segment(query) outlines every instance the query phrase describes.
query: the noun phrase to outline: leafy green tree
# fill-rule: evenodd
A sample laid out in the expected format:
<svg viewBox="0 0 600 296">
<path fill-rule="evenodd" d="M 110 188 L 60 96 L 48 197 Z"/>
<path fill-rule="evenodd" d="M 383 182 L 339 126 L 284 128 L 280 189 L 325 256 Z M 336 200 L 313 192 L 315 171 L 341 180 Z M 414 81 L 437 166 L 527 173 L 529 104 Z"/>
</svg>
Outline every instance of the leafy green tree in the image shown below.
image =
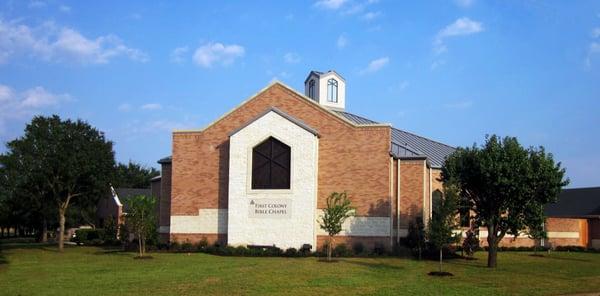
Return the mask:
<svg viewBox="0 0 600 296">
<path fill-rule="evenodd" d="M 115 171 L 115 176 L 112 182 L 113 187 L 117 188 L 121 187 L 130 188 L 148 188 L 150 185 L 150 180 L 154 177 L 161 175 L 159 171 L 152 167 L 149 168 L 134 162 L 130 161 L 126 164 L 122 163 L 117 164 Z"/>
<path fill-rule="evenodd" d="M 59 251 L 64 249 L 64 235 L 67 210 L 73 203 L 83 208 L 97 203 L 98 199 L 109 191 L 109 181 L 112 176 L 115 164 L 112 142 L 106 140 L 103 133 L 97 130 L 84 121 L 61 120 L 58 115 L 49 117 L 37 116 L 26 126 L 25 133 L 22 137 L 8 143 L 9 154 L 17 155 L 19 160 L 18 166 L 21 172 L 22 184 L 28 184 L 36 187 L 39 192 L 35 195 L 42 204 L 51 206 L 57 214 L 60 231 L 59 236 Z"/>
<path fill-rule="evenodd" d="M 538 246 L 541 245 L 541 241 L 547 238 L 547 233 L 544 226 L 545 222 L 545 218 L 543 214 L 539 215 L 528 215 L 528 218 L 526 222 L 526 228 L 525 233 L 530 239 L 534 240 L 534 254 L 537 254 Z"/>
<path fill-rule="evenodd" d="M 508 234 L 517 236 L 533 221 L 539 220 L 543 215 L 542 207 L 546 204 L 556 201 L 562 187 L 568 184 L 568 179 L 565 179 L 565 171 L 559 163 L 555 163 L 551 154 L 546 153 L 543 147 L 524 149 L 514 137 L 507 137 L 502 139 L 494 135 L 486 137 L 486 143 L 480 147 L 474 145 L 470 148 L 460 148 L 447 158 L 442 169 L 442 180 L 446 183 L 457 187 L 460 195 L 475 215 L 473 222 L 476 227 L 486 227 L 488 231 L 488 267 L 497 267 L 497 250 L 499 242 Z"/>
<path fill-rule="evenodd" d="M 137 237 L 139 250 L 139 257 L 141 258 L 145 256 L 146 248 L 146 241 L 152 238 L 152 237 L 156 232 L 156 213 L 155 208 L 156 200 L 154 197 L 142 195 L 138 195 L 133 197 L 132 197 L 125 201 L 127 206 L 126 211 L 125 221 L 127 229 L 133 233 Z"/>
<path fill-rule="evenodd" d="M 351 201 L 347 196 L 346 192 L 339 193 L 334 191 L 327 199 L 326 202 L 327 207 L 323 211 L 323 215 L 320 222 L 320 227 L 328 233 L 329 238 L 327 244 L 327 260 L 331 262 L 332 246 L 334 242 L 334 236 L 340 233 L 342 229 L 342 225 L 346 219 L 354 215 L 354 209 L 351 205 Z"/>
<path fill-rule="evenodd" d="M 435 206 L 433 215 L 427 226 L 426 236 L 429 243 L 437 249 L 439 250 L 439 272 L 442 273 L 443 249 L 460 240 L 461 233 L 454 233 L 454 231 L 457 227 L 456 216 L 458 209 L 458 197 L 455 189 L 447 187 L 445 189 L 445 197 L 440 199 Z"/>
</svg>

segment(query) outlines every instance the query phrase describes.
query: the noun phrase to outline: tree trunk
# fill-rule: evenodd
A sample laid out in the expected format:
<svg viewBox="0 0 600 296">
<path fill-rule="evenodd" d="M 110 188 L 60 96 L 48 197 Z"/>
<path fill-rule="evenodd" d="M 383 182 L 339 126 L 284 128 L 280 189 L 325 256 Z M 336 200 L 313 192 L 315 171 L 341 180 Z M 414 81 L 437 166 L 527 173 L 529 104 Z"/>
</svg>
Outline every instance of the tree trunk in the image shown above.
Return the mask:
<svg viewBox="0 0 600 296">
<path fill-rule="evenodd" d="M 332 248 L 333 240 L 333 236 L 330 236 L 328 243 L 327 256 L 327 260 L 330 261 L 332 260 Z"/>
<path fill-rule="evenodd" d="M 47 220 L 45 219 L 43 219 L 42 226 L 41 236 L 40 241 L 43 243 L 47 243 L 48 239 L 47 224 Z"/>
<path fill-rule="evenodd" d="M 440 248 L 439 253 L 439 271 L 441 274 L 442 270 L 442 265 L 443 253 L 442 248 Z"/>
<path fill-rule="evenodd" d="M 65 223 L 65 218 L 66 208 L 61 205 L 59 208 L 59 224 L 58 243 L 59 251 L 62 252 L 64 251 L 64 243 Z"/>
<path fill-rule="evenodd" d="M 140 258 L 143 257 L 142 242 L 141 242 L 142 240 L 141 235 L 138 234 L 138 242 L 139 256 Z"/>
<path fill-rule="evenodd" d="M 487 239 L 488 245 L 488 258 L 487 267 L 491 268 L 495 268 L 497 264 L 497 249 L 498 241 L 496 237 L 495 227 L 491 226 L 488 226 L 488 235 Z"/>
</svg>

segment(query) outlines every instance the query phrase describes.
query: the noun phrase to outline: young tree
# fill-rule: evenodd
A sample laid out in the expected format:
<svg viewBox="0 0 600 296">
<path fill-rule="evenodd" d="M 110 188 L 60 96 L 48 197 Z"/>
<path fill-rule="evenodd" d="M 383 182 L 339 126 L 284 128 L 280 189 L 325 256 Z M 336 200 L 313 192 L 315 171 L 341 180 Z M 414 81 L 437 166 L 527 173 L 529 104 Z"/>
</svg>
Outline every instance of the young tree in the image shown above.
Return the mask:
<svg viewBox="0 0 600 296">
<path fill-rule="evenodd" d="M 130 161 L 126 164 L 120 162 L 116 167 L 115 177 L 112 182 L 113 187 L 118 188 L 118 187 L 137 188 L 149 188 L 150 184 L 150 180 L 154 177 L 159 175 L 161 173 L 153 167 L 147 168 L 140 164 Z"/>
<path fill-rule="evenodd" d="M 98 199 L 109 190 L 109 181 L 113 173 L 114 165 L 114 153 L 112 149 L 112 142 L 106 140 L 103 134 L 85 122 L 81 121 L 62 120 L 55 115 L 50 117 L 36 116 L 26 128 L 24 136 L 8 143 L 9 154 L 19 155 L 21 176 L 26 179 L 23 184 L 35 184 L 40 190 L 38 196 L 43 204 L 52 205 L 58 215 L 59 229 L 59 251 L 64 249 L 64 235 L 66 214 L 70 204 L 77 203 L 81 206 L 97 203 Z"/>
<path fill-rule="evenodd" d="M 458 187 L 460 195 L 469 206 L 475 215 L 473 222 L 475 227 L 485 226 L 488 231 L 488 267 L 497 267 L 497 249 L 499 243 L 507 233 L 518 236 L 521 231 L 526 228 L 528 221 L 537 220 L 543 215 L 543 206 L 548 203 L 556 201 L 562 187 L 568 184 L 568 179 L 564 179 L 565 175 L 565 170 L 561 168 L 560 163 L 555 163 L 551 154 L 547 154 L 543 147 L 525 149 L 518 142 L 516 138 L 508 137 L 501 139 L 496 135 L 486 137 L 486 142 L 482 147 L 460 148 L 447 158 L 442 169 L 442 182 Z"/>
<path fill-rule="evenodd" d="M 445 190 L 445 197 L 439 200 L 439 201 L 435 206 L 434 214 L 427 226 L 426 236 L 429 243 L 439 250 L 439 272 L 442 273 L 443 249 L 454 243 L 459 242 L 461 234 L 459 233 L 454 233 L 453 230 L 457 228 L 456 217 L 458 209 L 458 198 L 455 189 L 446 187 Z"/>
<path fill-rule="evenodd" d="M 138 238 L 139 258 L 143 258 L 145 256 L 146 248 L 146 242 L 150 237 L 156 233 L 156 216 L 155 205 L 156 201 L 154 197 L 139 195 L 129 198 L 126 202 L 127 207 L 125 219 L 126 227 Z"/>
<path fill-rule="evenodd" d="M 323 215 L 321 218 L 320 227 L 327 232 L 329 236 L 327 248 L 327 260 L 331 262 L 332 249 L 334 240 L 334 236 L 340 233 L 342 229 L 342 225 L 346 219 L 354 215 L 354 209 L 351 205 L 351 202 L 348 198 L 346 192 L 339 193 L 334 191 L 327 199 L 326 203 L 327 207 L 323 211 Z"/>
</svg>

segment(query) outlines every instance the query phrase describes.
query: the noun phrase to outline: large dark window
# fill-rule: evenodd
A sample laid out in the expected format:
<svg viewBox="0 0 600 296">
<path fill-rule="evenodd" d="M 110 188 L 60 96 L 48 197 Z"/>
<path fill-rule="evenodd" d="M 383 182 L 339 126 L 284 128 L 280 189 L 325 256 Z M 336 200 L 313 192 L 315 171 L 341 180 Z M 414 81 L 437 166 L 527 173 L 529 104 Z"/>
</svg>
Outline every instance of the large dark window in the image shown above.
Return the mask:
<svg viewBox="0 0 600 296">
<path fill-rule="evenodd" d="M 290 151 L 290 147 L 274 138 L 270 137 L 253 148 L 252 159 L 252 189 L 290 189 L 290 162 L 291 158 Z"/>
<path fill-rule="evenodd" d="M 432 194 L 432 201 L 431 199 L 432 205 L 432 217 L 438 214 L 439 212 L 443 196 L 442 192 L 439 190 L 435 190 Z"/>
</svg>

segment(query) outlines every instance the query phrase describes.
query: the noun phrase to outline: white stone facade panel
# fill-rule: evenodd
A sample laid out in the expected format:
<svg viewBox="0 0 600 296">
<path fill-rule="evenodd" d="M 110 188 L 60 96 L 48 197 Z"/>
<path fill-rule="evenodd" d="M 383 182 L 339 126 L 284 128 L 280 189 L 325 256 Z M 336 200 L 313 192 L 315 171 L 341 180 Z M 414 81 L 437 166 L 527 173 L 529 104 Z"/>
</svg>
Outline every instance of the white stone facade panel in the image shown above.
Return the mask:
<svg viewBox="0 0 600 296">
<path fill-rule="evenodd" d="M 170 233 L 183 233 L 187 234 L 192 233 L 215 234 L 222 234 L 227 233 L 227 227 L 228 209 L 200 209 L 198 216 L 183 216 L 181 215 L 171 216 L 170 227 L 169 229 Z"/>
<path fill-rule="evenodd" d="M 389 217 L 356 216 L 348 218 L 342 225 L 342 230 L 339 235 L 344 236 L 390 236 L 390 225 L 391 221 Z M 317 210 L 317 216 L 316 224 L 318 228 L 317 233 L 320 235 L 328 235 L 325 231 L 318 226 L 323 214 L 323 210 Z"/>
<path fill-rule="evenodd" d="M 228 213 L 228 245 L 274 245 L 281 248 L 300 248 L 304 243 L 316 247 L 315 216 L 317 184 L 318 137 L 295 123 L 272 110 L 235 133 L 230 138 Z M 269 138 L 273 137 L 291 147 L 291 164 L 290 189 L 278 190 L 253 190 L 251 186 L 252 148 Z M 259 200 L 264 203 L 271 199 L 276 202 L 289 199 L 290 211 L 287 217 L 249 217 L 249 207 L 252 199 Z"/>
</svg>

